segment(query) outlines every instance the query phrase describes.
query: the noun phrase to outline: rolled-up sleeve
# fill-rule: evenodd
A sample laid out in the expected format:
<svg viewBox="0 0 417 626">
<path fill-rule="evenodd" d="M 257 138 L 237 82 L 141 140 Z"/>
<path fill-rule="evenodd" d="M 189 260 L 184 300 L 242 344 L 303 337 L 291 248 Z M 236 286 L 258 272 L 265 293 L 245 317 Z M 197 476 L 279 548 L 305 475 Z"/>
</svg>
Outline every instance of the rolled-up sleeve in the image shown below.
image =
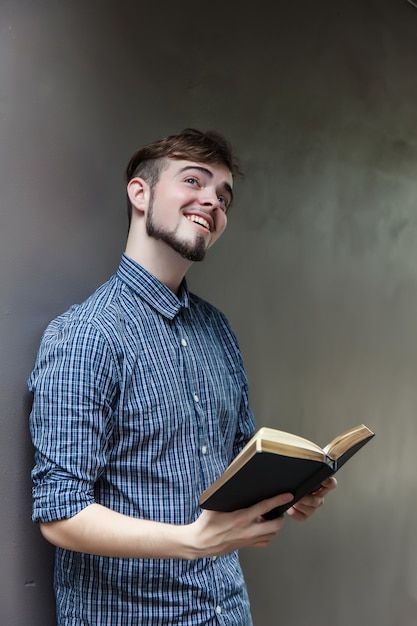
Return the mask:
<svg viewBox="0 0 417 626">
<path fill-rule="evenodd" d="M 106 466 L 109 443 L 112 433 L 112 417 L 117 394 L 117 380 L 111 349 L 98 330 L 89 322 L 74 320 L 70 322 L 52 323 L 44 334 L 34 369 L 27 384 L 34 395 L 30 423 L 31 436 L 35 450 L 35 466 L 32 472 L 33 486 L 33 522 L 47 522 L 71 517 L 94 501 L 94 486 Z"/>
</svg>

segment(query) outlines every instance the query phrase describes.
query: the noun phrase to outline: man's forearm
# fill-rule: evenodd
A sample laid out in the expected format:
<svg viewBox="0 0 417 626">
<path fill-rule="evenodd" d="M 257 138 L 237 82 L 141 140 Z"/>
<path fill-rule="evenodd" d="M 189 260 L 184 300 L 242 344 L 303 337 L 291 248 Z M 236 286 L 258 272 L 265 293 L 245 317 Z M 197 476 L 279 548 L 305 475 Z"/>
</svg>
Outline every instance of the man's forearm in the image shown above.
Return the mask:
<svg viewBox="0 0 417 626">
<path fill-rule="evenodd" d="M 42 523 L 41 528 L 43 536 L 52 544 L 70 550 L 112 557 L 131 558 L 192 559 L 221 555 L 245 547 L 253 546 L 262 547 L 268 545 L 282 527 L 284 522 L 284 517 L 266 521 L 263 516 L 275 508 L 292 500 L 293 496 L 287 493 L 270 498 L 245 509 L 229 512 L 203 511 L 195 521 L 187 525 L 168 524 L 129 517 L 111 510 L 98 504 L 92 504 L 71 518 L 54 522 Z"/>
<path fill-rule="evenodd" d="M 189 559 L 194 557 L 193 550 L 187 543 L 187 526 L 174 525 L 134 518 L 118 513 L 98 504 L 91 504 L 71 518 L 54 522 L 41 523 L 41 531 L 45 539 L 56 546 L 75 551 L 90 553 L 102 556 L 129 558 Z"/>
</svg>

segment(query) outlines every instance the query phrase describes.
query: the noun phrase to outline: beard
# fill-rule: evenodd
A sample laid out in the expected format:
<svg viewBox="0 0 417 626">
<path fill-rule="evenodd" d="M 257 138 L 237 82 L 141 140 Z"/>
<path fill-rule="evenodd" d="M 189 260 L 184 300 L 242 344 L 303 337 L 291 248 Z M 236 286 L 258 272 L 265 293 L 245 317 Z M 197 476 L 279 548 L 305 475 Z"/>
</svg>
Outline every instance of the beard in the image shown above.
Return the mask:
<svg viewBox="0 0 417 626">
<path fill-rule="evenodd" d="M 204 259 L 206 252 L 206 246 L 204 237 L 199 235 L 193 243 L 189 243 L 181 240 L 177 237 L 176 230 L 172 231 L 168 231 L 155 223 L 153 215 L 153 190 L 151 193 L 148 212 L 146 220 L 146 231 L 149 237 L 162 241 L 171 247 L 175 251 L 180 254 L 183 258 L 193 262 L 198 262 Z"/>
</svg>

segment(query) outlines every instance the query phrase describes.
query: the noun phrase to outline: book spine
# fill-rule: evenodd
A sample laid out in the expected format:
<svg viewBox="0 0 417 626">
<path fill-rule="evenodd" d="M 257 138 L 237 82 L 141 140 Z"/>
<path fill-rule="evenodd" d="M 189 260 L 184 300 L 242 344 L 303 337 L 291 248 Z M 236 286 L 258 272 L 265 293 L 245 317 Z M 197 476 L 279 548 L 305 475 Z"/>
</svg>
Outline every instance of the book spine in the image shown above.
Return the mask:
<svg viewBox="0 0 417 626">
<path fill-rule="evenodd" d="M 330 457 L 328 456 L 327 455 L 326 460 L 328 465 L 331 469 L 333 474 L 337 472 L 338 468 L 338 462 Z"/>
</svg>

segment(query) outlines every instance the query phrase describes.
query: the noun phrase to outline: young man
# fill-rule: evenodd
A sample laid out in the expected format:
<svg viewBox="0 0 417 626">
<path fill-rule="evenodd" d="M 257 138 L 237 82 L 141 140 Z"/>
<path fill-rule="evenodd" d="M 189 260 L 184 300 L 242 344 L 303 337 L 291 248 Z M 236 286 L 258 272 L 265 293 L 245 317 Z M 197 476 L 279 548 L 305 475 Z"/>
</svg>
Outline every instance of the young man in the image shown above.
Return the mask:
<svg viewBox="0 0 417 626">
<path fill-rule="evenodd" d="M 193 262 L 202 260 L 208 250 L 224 232 L 233 195 L 233 175 L 237 170 L 229 145 L 220 135 L 188 129 L 142 148 L 132 157 L 127 170 L 128 209 L 131 220 L 126 249 L 116 274 L 83 303 L 72 307 L 47 327 L 29 384 L 35 395 L 30 425 L 37 458 L 34 470 L 34 520 L 40 523 L 43 536 L 57 547 L 55 573 L 58 624 L 67 626 L 218 625 L 251 625 L 249 602 L 236 551 L 243 546 L 267 546 L 282 527 L 283 519 L 265 521 L 261 515 L 292 498 L 286 493 L 243 510 L 225 514 L 199 509 L 199 496 L 220 474 L 253 434 L 253 417 L 249 407 L 246 378 L 238 345 L 225 317 L 208 303 L 188 292 L 184 276 Z M 307 519 L 322 502 L 324 495 L 336 485 L 332 478 L 314 495 L 306 497 L 288 511 L 294 519 Z"/>
</svg>

